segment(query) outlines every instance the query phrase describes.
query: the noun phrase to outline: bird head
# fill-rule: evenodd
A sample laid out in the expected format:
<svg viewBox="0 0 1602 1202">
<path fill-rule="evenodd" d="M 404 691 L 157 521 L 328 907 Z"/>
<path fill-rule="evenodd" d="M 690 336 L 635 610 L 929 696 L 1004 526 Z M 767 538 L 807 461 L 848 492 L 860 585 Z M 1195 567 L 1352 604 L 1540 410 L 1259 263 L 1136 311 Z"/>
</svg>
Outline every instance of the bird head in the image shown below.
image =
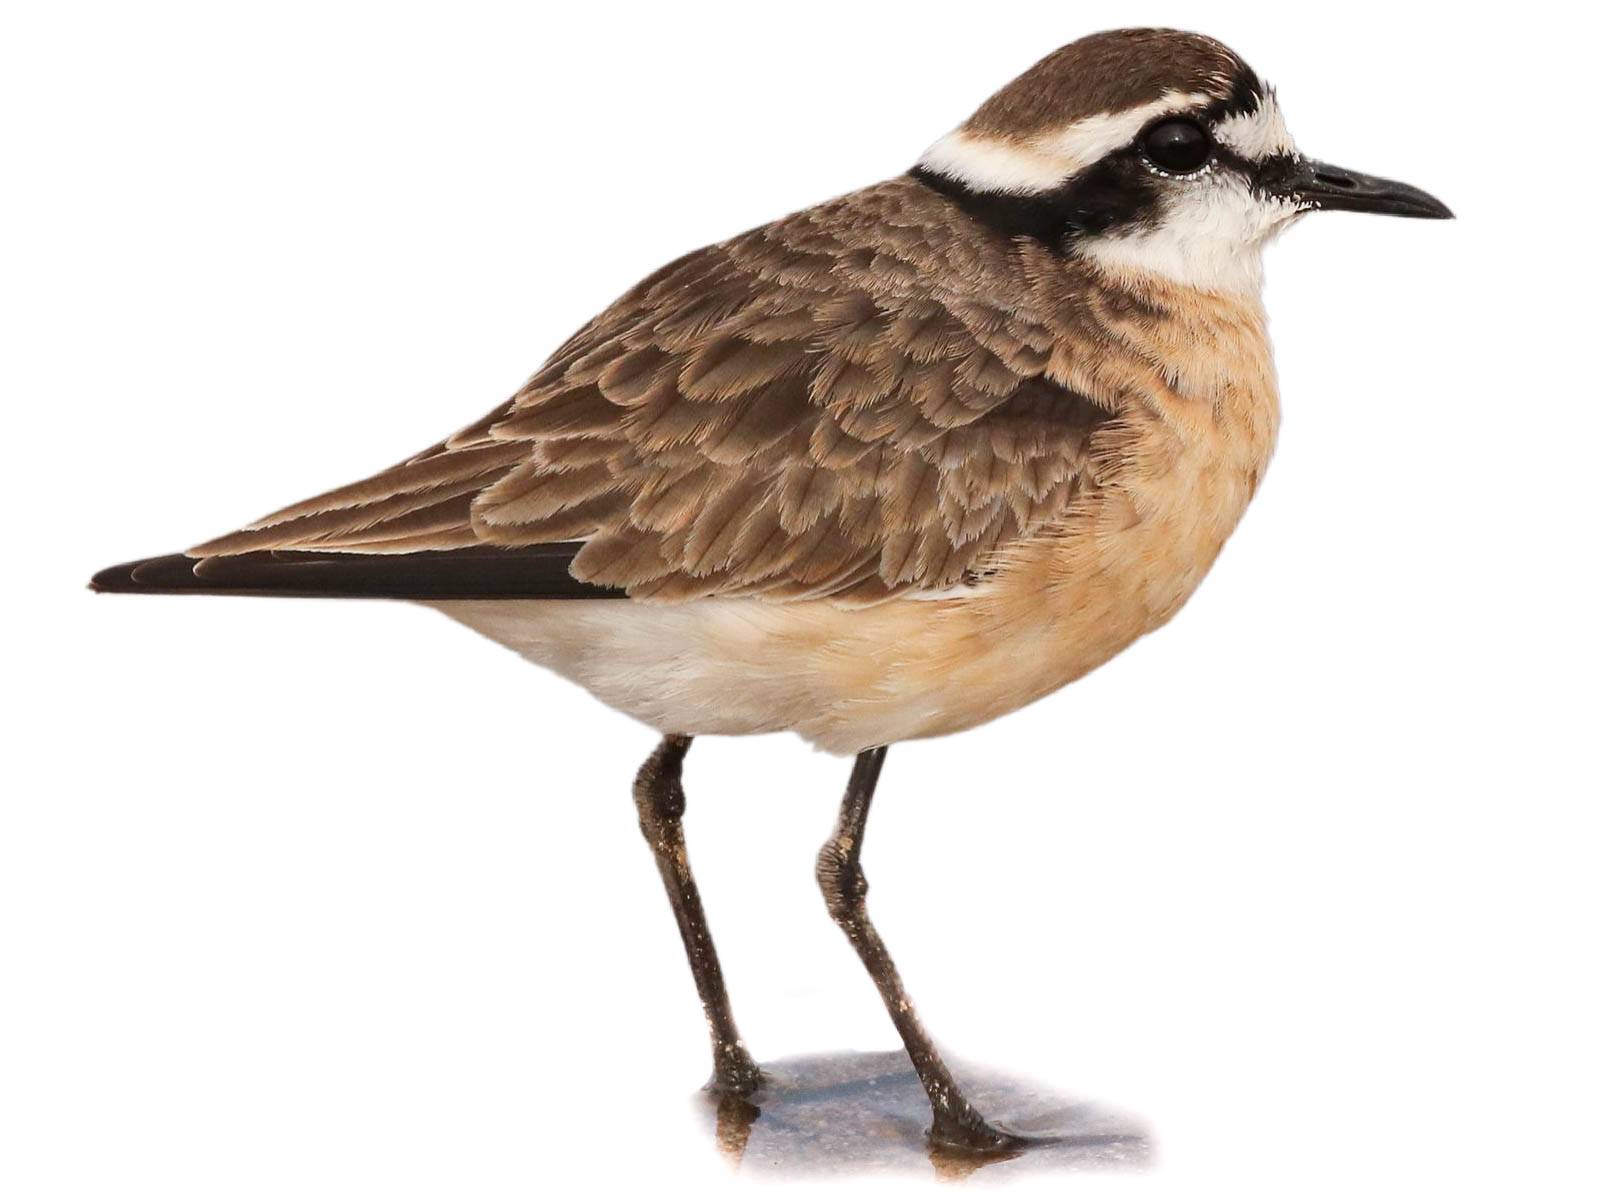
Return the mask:
<svg viewBox="0 0 1602 1202">
<path fill-rule="evenodd" d="M 1453 215 L 1439 200 L 1410 185 L 1332 166 L 1301 155 L 1288 131 L 1274 91 L 1238 56 L 1213 38 L 1173 30 L 1137 29 L 1094 34 L 1055 51 L 986 101 L 969 120 L 928 149 L 912 173 L 1003 234 L 1037 239 L 1120 276 L 1156 275 L 1209 290 L 1255 290 L 1260 284 L 1261 249 L 1271 238 L 1306 213 L 1336 209 L 1436 219 Z"/>
</svg>

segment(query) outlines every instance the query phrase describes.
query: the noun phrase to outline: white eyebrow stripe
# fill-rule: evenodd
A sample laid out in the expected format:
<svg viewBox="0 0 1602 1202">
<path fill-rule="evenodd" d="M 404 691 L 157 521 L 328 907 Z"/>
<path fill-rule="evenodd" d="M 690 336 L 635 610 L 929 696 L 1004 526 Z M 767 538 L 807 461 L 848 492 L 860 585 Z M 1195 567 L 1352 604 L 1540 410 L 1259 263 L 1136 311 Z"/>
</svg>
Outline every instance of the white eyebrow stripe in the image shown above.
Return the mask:
<svg viewBox="0 0 1602 1202">
<path fill-rule="evenodd" d="M 919 160 L 919 167 L 958 181 L 977 191 L 1020 194 L 1047 191 L 1061 182 L 1065 174 L 1060 162 L 1032 148 L 993 137 L 972 134 L 959 128 L 942 138 L 929 148 Z"/>
<path fill-rule="evenodd" d="M 1206 94 L 1170 92 L 1160 98 L 1132 109 L 1086 117 L 1063 128 L 1019 141 L 957 129 L 934 144 L 919 160 L 918 166 L 956 180 L 977 191 L 1023 194 L 1050 190 L 1133 139 L 1146 125 L 1159 116 L 1193 110 L 1214 103 L 1215 98 Z"/>
<path fill-rule="evenodd" d="M 1235 152 L 1249 159 L 1262 159 L 1277 155 L 1296 154 L 1296 147 L 1285 123 L 1282 111 L 1271 94 L 1263 98 L 1255 111 L 1230 115 L 1214 125 L 1213 131 L 1216 138 Z"/>
</svg>

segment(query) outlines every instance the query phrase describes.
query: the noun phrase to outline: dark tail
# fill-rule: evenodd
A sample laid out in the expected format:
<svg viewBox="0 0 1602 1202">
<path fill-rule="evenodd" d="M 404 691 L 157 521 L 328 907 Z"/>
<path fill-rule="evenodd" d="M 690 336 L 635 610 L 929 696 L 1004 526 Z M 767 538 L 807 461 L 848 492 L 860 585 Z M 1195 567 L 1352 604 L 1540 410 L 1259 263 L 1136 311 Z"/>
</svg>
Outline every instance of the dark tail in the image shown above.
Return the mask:
<svg viewBox="0 0 1602 1202">
<path fill-rule="evenodd" d="M 180 554 L 154 557 L 111 566 L 94 574 L 89 583 L 91 591 L 106 593 L 165 593 L 199 591 L 201 583 L 192 570 L 199 561 Z"/>
<path fill-rule="evenodd" d="M 199 558 L 177 553 L 119 564 L 96 573 L 88 586 L 102 593 L 173 594 L 457 600 L 509 598 L 540 599 L 597 599 L 625 597 L 622 591 L 576 580 L 568 569 L 581 544 L 563 543 L 521 548 L 480 547 L 399 554 L 363 554 L 343 552 L 267 551 Z"/>
</svg>

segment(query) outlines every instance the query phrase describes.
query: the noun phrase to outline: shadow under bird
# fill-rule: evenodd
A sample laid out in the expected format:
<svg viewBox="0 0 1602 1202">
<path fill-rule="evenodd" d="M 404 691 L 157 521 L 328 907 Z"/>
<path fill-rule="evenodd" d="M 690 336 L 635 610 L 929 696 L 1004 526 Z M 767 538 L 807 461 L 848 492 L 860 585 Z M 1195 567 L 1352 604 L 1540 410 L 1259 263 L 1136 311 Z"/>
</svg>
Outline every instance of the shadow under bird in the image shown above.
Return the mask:
<svg viewBox="0 0 1602 1202">
<path fill-rule="evenodd" d="M 581 685 L 664 734 L 634 785 L 640 825 L 657 859 L 712 1034 L 715 1091 L 745 1096 L 762 1078 L 738 1034 L 683 842 L 681 768 L 693 736 L 795 731 L 826 751 L 856 756 L 836 828 L 816 859 L 824 900 L 880 990 L 931 1104 L 935 1143 L 985 1153 L 1018 1141 L 971 1106 L 916 1016 L 886 947 L 867 915 L 861 855 L 869 807 L 889 743 L 962 731 L 1016 709 L 1089 672 L 1174 615 L 1203 578 L 1255 492 L 1275 444 L 1279 405 L 1259 286 L 1263 245 L 1307 212 L 1335 209 L 1445 219 L 1447 207 L 1418 188 L 1309 160 L 1295 148 L 1274 94 L 1236 54 L 1208 37 L 1163 29 L 1098 33 L 1056 51 L 997 93 L 904 174 L 691 253 L 655 272 L 573 335 L 519 391 L 483 419 L 389 470 L 292 506 L 190 551 L 116 566 L 93 577 L 98 591 L 408 599 L 428 605 Z"/>
</svg>

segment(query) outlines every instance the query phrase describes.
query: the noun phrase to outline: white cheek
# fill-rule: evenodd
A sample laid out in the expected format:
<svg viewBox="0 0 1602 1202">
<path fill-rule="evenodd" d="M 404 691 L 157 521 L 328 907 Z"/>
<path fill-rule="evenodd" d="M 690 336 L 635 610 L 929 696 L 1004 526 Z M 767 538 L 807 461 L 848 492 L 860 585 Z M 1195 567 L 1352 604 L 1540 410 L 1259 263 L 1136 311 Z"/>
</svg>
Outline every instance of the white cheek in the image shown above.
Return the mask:
<svg viewBox="0 0 1602 1202">
<path fill-rule="evenodd" d="M 1218 173 L 1186 181 L 1168 203 L 1159 225 L 1085 240 L 1078 253 L 1116 279 L 1152 275 L 1210 291 L 1256 294 L 1262 283 L 1261 251 L 1266 242 L 1300 216 L 1292 202 L 1255 196 L 1239 177 Z"/>
</svg>

